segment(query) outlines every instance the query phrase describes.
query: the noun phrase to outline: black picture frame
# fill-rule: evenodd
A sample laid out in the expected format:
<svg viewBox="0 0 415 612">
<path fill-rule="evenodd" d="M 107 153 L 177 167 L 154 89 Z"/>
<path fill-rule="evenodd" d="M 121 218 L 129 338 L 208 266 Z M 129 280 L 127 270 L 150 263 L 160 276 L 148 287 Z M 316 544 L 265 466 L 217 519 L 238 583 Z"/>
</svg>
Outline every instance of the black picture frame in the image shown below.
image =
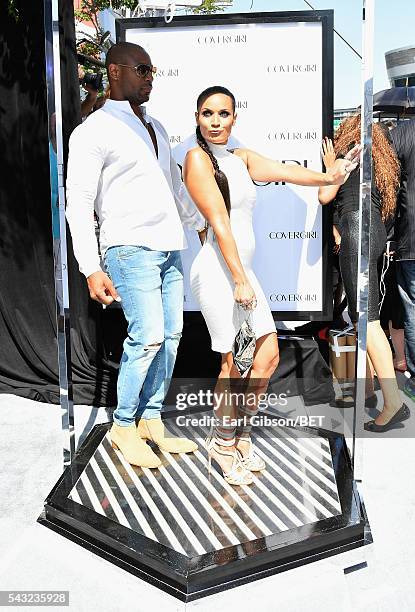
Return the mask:
<svg viewBox="0 0 415 612">
<path fill-rule="evenodd" d="M 274 23 L 313 22 L 321 23 L 322 27 L 322 135 L 333 138 L 333 95 L 334 73 L 334 10 L 266 12 L 242 13 L 230 13 L 210 15 L 193 15 L 177 16 L 170 23 L 166 23 L 163 17 L 116 19 L 116 36 L 117 42 L 125 41 L 127 32 L 132 29 L 171 28 L 187 26 L 208 26 L 229 24 Z M 332 289 L 332 267 L 329 250 L 332 221 L 332 212 L 331 207 L 325 206 L 322 210 L 322 310 L 292 311 L 272 311 L 274 321 L 331 321 L 333 314 Z"/>
</svg>

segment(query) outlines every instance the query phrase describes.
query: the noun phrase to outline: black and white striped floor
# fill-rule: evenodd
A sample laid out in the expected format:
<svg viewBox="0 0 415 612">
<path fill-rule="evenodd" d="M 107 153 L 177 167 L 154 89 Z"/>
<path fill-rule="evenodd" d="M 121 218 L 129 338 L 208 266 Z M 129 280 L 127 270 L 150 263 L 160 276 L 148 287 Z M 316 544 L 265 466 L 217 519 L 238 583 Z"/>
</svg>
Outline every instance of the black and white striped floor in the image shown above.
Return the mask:
<svg viewBox="0 0 415 612">
<path fill-rule="evenodd" d="M 195 453 L 178 455 L 158 451 L 163 464 L 158 470 L 133 467 L 127 463 L 119 452 L 113 450 L 107 433 L 70 493 L 69 498 L 120 524 L 187 556 L 191 557 L 242 543 L 248 547 L 260 538 L 290 530 L 341 514 L 341 510 L 329 443 L 325 438 L 305 434 L 290 428 L 262 428 L 260 434 L 253 432 L 253 438 L 258 454 L 266 461 L 266 471 L 254 474 L 253 485 L 235 487 L 228 485 L 214 466 L 209 476 L 207 468 L 207 454 L 202 443 L 207 433 L 201 426 L 186 430 L 187 437 L 194 437 L 200 447 Z M 172 419 L 166 425 L 174 435 L 183 435 Z"/>
</svg>

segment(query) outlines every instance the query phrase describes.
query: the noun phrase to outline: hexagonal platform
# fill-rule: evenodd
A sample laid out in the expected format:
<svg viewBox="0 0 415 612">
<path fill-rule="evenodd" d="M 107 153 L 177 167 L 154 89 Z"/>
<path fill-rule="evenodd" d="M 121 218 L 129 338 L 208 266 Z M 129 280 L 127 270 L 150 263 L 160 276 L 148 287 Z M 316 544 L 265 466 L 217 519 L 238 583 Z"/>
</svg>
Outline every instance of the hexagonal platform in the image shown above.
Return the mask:
<svg viewBox="0 0 415 612">
<path fill-rule="evenodd" d="M 258 453 L 266 462 L 266 470 L 254 474 L 254 484 L 245 486 L 229 486 L 215 467 L 208 475 L 207 454 L 202 442 L 207 432 L 203 424 L 203 413 L 199 413 L 200 423 L 186 430 L 186 437 L 194 437 L 200 448 L 192 454 L 170 454 L 156 449 L 163 465 L 155 470 L 130 466 L 111 446 L 108 431 L 110 424 L 95 427 L 47 499 L 41 522 L 142 578 L 183 600 L 188 601 L 327 556 L 369 543 L 371 539 L 363 506 L 353 481 L 350 461 L 344 437 L 322 430 L 270 426 L 252 431 Z M 184 435 L 172 414 L 164 420 L 172 435 Z"/>
</svg>

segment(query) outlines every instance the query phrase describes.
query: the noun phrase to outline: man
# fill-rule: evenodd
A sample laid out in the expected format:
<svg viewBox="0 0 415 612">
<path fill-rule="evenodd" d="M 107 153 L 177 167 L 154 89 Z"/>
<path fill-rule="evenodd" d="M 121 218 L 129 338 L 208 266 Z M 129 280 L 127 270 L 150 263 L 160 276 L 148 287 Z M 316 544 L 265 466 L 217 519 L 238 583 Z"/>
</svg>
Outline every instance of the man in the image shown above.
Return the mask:
<svg viewBox="0 0 415 612">
<path fill-rule="evenodd" d="M 183 230 L 177 208 L 185 222 L 196 229 L 203 227 L 204 221 L 195 207 L 187 208 L 179 201 L 179 191 L 183 188 L 177 166 L 172 158 L 167 133 L 159 122 L 147 115 L 142 105 L 149 100 L 155 69 L 147 52 L 140 46 L 124 42 L 113 46 L 107 54 L 106 63 L 111 93 L 104 106 L 76 128 L 70 138 L 67 183 L 67 216 L 73 240 L 74 251 L 82 273 L 86 276 L 91 298 L 105 304 L 120 300 L 128 325 L 128 336 L 125 341 L 118 379 L 118 401 L 110 434 L 113 447 L 120 450 L 129 463 L 145 467 L 157 467 L 162 464 L 145 440 L 152 440 L 163 450 L 170 452 L 192 452 L 198 447 L 193 441 L 183 438 L 166 438 L 160 414 L 166 390 L 166 381 L 171 378 L 182 329 L 183 309 L 183 280 L 180 251 L 186 247 Z M 105 272 L 101 269 L 94 229 L 94 207 L 100 223 L 100 243 Z"/>
<path fill-rule="evenodd" d="M 396 255 L 397 265 L 397 275 L 398 287 L 404 309 L 405 352 L 407 368 L 412 377 L 405 383 L 404 392 L 415 401 L 415 120 L 401 122 L 396 129 L 391 131 L 391 137 L 401 164 L 401 186 L 398 198 L 395 226 L 395 239 L 397 243 Z"/>
</svg>

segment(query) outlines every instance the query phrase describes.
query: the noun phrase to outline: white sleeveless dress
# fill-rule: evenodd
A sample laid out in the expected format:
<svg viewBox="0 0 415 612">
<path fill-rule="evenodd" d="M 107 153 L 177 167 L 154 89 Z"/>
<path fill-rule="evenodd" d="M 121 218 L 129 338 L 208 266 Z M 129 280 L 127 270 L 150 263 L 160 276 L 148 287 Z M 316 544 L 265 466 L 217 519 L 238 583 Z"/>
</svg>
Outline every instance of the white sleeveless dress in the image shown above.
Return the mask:
<svg viewBox="0 0 415 612">
<path fill-rule="evenodd" d="M 193 262 L 190 273 L 190 283 L 192 291 L 199 304 L 211 337 L 212 350 L 223 353 L 231 352 L 235 336 L 247 312 L 237 305 L 234 299 L 234 283 L 213 232 L 209 227 L 207 238 Z M 275 324 L 266 298 L 252 269 L 252 264 L 255 248 L 255 239 L 252 220 L 253 211 L 256 201 L 256 191 L 244 162 L 241 158 L 227 150 L 227 145 L 208 144 L 215 156 L 222 171 L 226 174 L 230 189 L 231 209 L 230 217 L 232 233 L 234 237 L 242 264 L 257 298 L 257 306 L 252 312 L 253 328 L 257 339 L 266 334 L 276 331 Z"/>
</svg>

